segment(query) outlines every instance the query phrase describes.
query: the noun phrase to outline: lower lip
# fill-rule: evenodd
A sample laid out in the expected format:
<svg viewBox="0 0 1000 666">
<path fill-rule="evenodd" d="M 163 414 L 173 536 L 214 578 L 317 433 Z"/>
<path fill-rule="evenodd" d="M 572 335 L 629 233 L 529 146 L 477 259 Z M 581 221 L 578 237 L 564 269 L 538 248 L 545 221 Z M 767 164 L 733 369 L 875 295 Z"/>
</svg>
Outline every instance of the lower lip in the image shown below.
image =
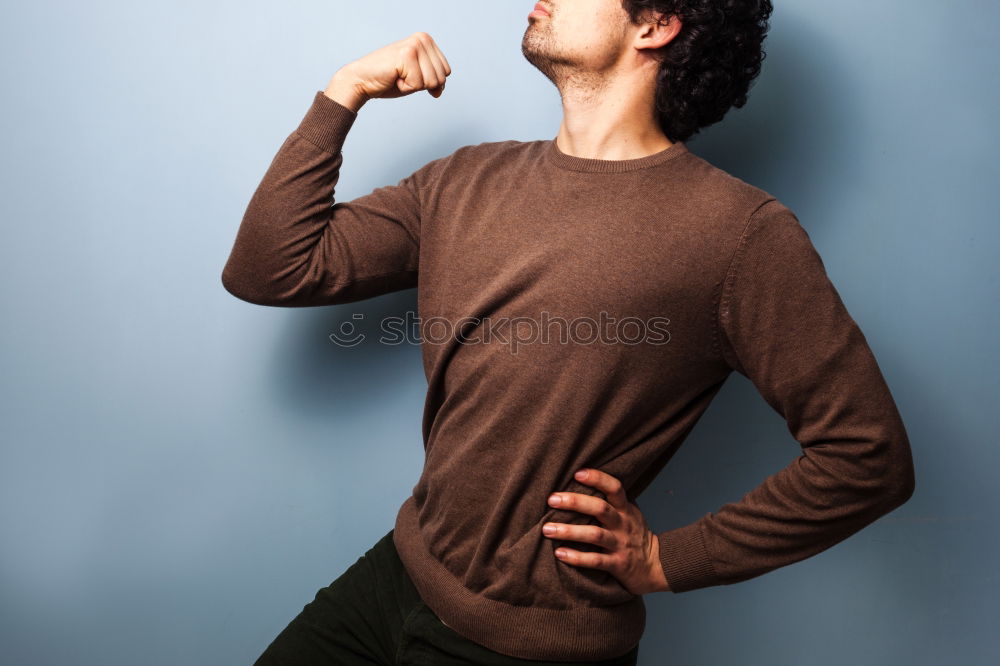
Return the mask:
<svg viewBox="0 0 1000 666">
<path fill-rule="evenodd" d="M 528 16 L 528 18 L 537 17 L 547 17 L 550 15 L 543 10 L 539 9 L 534 9 Z"/>
</svg>

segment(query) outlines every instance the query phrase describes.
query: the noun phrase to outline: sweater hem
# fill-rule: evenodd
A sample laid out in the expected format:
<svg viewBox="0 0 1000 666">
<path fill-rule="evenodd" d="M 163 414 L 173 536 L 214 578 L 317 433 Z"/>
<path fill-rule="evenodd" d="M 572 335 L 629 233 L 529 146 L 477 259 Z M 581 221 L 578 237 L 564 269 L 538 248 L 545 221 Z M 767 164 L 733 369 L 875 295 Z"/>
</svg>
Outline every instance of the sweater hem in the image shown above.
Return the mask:
<svg viewBox="0 0 1000 666">
<path fill-rule="evenodd" d="M 401 560 L 423 601 L 447 625 L 468 639 L 498 653 L 522 659 L 569 661 L 612 659 L 626 654 L 639 643 L 645 628 L 646 609 L 642 595 L 624 603 L 612 606 L 583 606 L 566 610 L 514 605 L 487 598 L 468 589 L 439 561 L 427 549 L 419 528 L 415 499 L 411 496 L 402 505 L 396 519 L 393 538 Z"/>
<path fill-rule="evenodd" d="M 700 520 L 688 525 L 658 534 L 660 559 L 670 591 L 677 593 L 714 585 L 718 583 L 718 577 L 704 543 Z"/>
<path fill-rule="evenodd" d="M 319 90 L 314 93 L 312 103 L 296 129 L 296 133 L 326 152 L 333 154 L 340 154 L 349 131 L 357 118 L 357 113 L 325 95 L 324 91 Z"/>
</svg>

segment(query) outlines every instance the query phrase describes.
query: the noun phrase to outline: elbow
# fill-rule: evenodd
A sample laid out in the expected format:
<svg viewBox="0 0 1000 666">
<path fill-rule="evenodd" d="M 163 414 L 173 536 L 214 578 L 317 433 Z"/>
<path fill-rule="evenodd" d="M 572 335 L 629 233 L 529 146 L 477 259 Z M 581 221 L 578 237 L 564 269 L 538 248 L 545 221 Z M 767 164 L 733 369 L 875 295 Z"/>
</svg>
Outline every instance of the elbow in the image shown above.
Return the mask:
<svg viewBox="0 0 1000 666">
<path fill-rule="evenodd" d="M 288 308 L 341 303 L 350 300 L 337 292 L 331 291 L 322 295 L 318 294 L 317 282 L 310 279 L 308 274 L 304 277 L 295 276 L 270 279 L 256 271 L 236 271 L 228 265 L 221 275 L 222 287 L 230 294 L 243 301 L 256 305 Z"/>
<path fill-rule="evenodd" d="M 904 433 L 886 431 L 882 436 L 869 440 L 863 454 L 856 452 L 852 455 L 856 464 L 842 479 L 853 497 L 857 509 L 866 516 L 869 521 L 895 510 L 911 498 L 915 489 L 915 478 L 914 467 L 909 443 Z"/>
<path fill-rule="evenodd" d="M 278 300 L 272 290 L 265 285 L 260 284 L 239 274 L 227 264 L 221 275 L 222 286 L 228 293 L 242 301 L 258 305 L 279 305 Z"/>
<path fill-rule="evenodd" d="M 888 495 L 890 508 L 894 509 L 900 506 L 909 500 L 913 495 L 915 488 L 915 480 L 912 465 L 908 465 L 906 471 L 902 473 L 899 478 L 890 488 Z"/>
<path fill-rule="evenodd" d="M 894 454 L 890 459 L 890 466 L 885 476 L 886 480 L 885 489 L 883 494 L 888 511 L 894 510 L 909 500 L 913 495 L 915 488 L 915 473 L 910 446 L 906 436 L 902 435 L 896 439 L 897 444 L 894 450 Z"/>
</svg>

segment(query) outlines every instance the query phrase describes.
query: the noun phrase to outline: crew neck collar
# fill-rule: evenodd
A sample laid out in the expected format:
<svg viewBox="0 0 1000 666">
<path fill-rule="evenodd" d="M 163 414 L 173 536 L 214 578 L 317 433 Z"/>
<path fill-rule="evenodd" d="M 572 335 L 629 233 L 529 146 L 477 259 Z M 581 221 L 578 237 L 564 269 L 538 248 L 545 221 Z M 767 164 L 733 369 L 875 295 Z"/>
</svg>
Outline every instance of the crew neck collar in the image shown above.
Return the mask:
<svg viewBox="0 0 1000 666">
<path fill-rule="evenodd" d="M 658 165 L 688 152 L 686 144 L 681 141 L 675 142 L 670 146 L 658 152 L 643 157 L 623 160 L 610 160 L 572 156 L 561 151 L 554 138 L 548 141 L 545 151 L 548 161 L 560 168 L 574 171 L 600 173 L 622 173 L 646 168 Z"/>
</svg>

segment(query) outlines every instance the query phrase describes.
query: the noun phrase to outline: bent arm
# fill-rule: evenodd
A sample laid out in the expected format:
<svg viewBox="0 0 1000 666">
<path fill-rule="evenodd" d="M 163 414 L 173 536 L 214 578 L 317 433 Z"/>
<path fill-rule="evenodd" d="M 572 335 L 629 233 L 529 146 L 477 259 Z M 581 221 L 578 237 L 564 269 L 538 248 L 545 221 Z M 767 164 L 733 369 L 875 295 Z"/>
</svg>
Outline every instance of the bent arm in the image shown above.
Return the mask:
<svg viewBox="0 0 1000 666">
<path fill-rule="evenodd" d="M 741 498 L 690 524 L 659 534 L 660 560 L 671 591 L 678 592 L 746 580 L 819 553 L 841 541 L 905 502 L 914 491 L 914 471 L 907 434 L 893 399 L 864 336 L 828 278 L 821 259 L 793 212 L 773 198 L 761 206 L 750 218 L 726 278 L 719 313 L 723 355 L 731 367 L 749 378 L 769 405 L 786 419 L 789 430 L 802 447 L 801 455 Z"/>
<path fill-rule="evenodd" d="M 236 297 L 254 304 L 293 307 L 328 305 L 355 301 L 415 286 L 419 269 L 420 191 L 427 186 L 433 161 L 394 185 L 376 188 L 370 194 L 345 202 L 333 201 L 343 159 L 342 146 L 358 112 L 317 90 L 312 103 L 297 128 L 283 142 L 249 202 L 221 278 L 224 288 Z"/>
</svg>

